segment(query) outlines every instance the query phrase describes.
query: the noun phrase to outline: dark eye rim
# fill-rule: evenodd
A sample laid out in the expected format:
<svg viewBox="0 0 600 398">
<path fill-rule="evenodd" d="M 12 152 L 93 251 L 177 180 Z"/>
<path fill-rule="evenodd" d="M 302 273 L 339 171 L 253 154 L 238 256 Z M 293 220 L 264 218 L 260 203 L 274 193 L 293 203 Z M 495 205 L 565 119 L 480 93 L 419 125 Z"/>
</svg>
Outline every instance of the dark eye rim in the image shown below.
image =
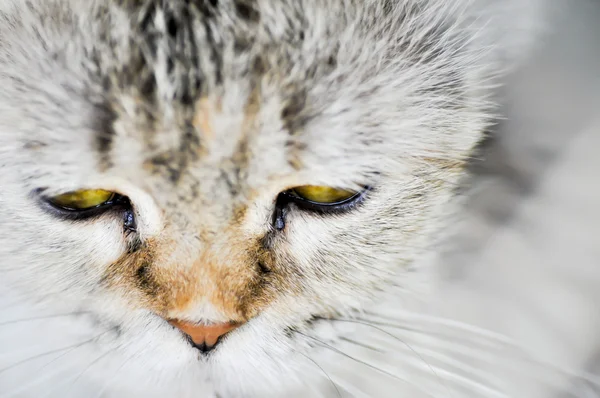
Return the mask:
<svg viewBox="0 0 600 398">
<path fill-rule="evenodd" d="M 372 187 L 366 186 L 360 191 L 348 198 L 338 202 L 330 203 L 323 203 L 311 201 L 303 198 L 293 193 L 293 189 L 280 193 L 278 200 L 280 206 L 284 206 L 288 204 L 292 203 L 302 209 L 322 213 L 338 213 L 348 211 L 363 202 L 368 192 L 372 191 Z"/>
<path fill-rule="evenodd" d="M 42 208 L 55 216 L 68 220 L 76 221 L 89 219 L 103 215 L 112 210 L 121 211 L 131 210 L 131 204 L 128 198 L 115 192 L 109 200 L 97 206 L 86 209 L 75 209 L 61 206 L 53 202 L 52 197 L 44 194 L 42 189 L 38 189 L 35 193 Z"/>
</svg>

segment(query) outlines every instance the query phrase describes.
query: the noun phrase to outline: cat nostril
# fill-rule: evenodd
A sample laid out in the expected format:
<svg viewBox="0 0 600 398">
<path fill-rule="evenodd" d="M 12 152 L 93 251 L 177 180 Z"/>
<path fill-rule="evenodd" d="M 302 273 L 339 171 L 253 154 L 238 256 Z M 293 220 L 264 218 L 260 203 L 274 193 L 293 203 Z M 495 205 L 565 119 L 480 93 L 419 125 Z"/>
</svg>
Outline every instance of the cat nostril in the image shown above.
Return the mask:
<svg viewBox="0 0 600 398">
<path fill-rule="evenodd" d="M 170 320 L 169 323 L 173 326 L 178 329 L 186 335 L 193 347 L 204 353 L 207 353 L 216 347 L 216 346 L 224 335 L 240 326 L 242 324 L 233 322 L 218 324 L 205 325 L 176 320 Z"/>
<path fill-rule="evenodd" d="M 209 346 L 205 343 L 199 344 L 197 344 L 188 336 L 190 343 L 193 347 L 197 349 L 203 353 L 207 353 L 213 350 L 216 346 L 217 343 L 218 345 L 218 339 L 217 342 L 215 345 Z"/>
</svg>

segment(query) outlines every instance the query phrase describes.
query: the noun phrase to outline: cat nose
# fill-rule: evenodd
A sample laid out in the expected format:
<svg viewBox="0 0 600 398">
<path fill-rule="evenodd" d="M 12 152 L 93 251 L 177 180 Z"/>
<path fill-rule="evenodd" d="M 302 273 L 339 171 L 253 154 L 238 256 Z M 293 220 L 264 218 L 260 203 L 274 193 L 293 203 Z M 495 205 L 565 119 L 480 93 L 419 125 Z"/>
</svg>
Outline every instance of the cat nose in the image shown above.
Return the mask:
<svg viewBox="0 0 600 398">
<path fill-rule="evenodd" d="M 177 320 L 172 320 L 168 322 L 182 332 L 189 338 L 192 345 L 199 350 L 205 353 L 211 351 L 219 342 L 221 337 L 240 326 L 240 323 L 231 322 L 211 325 L 200 324 Z"/>
</svg>

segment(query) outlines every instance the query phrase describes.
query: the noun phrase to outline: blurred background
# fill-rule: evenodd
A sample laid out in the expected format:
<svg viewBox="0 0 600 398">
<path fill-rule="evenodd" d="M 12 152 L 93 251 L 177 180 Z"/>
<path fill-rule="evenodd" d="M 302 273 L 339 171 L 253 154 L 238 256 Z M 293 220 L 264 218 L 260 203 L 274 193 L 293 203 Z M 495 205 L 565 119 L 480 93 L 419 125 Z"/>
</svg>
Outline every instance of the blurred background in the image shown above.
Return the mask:
<svg viewBox="0 0 600 398">
<path fill-rule="evenodd" d="M 581 370 L 587 377 L 568 377 L 556 381 L 559 392 L 546 390 L 542 383 L 536 386 L 521 386 L 517 397 L 600 397 L 600 221 L 600 0 L 562 0 L 541 46 L 535 49 L 528 64 L 512 76 L 505 90 L 505 120 L 501 122 L 474 165 L 474 193 L 467 204 L 467 217 L 449 250 L 437 261 L 445 276 L 438 308 L 445 316 L 481 326 L 510 336 L 537 356 L 556 366 Z"/>
</svg>

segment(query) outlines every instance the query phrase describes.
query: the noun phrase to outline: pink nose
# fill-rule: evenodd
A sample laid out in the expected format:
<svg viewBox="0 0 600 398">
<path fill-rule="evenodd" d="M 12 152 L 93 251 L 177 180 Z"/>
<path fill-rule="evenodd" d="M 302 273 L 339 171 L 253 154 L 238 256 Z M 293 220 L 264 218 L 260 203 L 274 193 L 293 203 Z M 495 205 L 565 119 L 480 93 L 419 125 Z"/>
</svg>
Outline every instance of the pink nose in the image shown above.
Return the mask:
<svg viewBox="0 0 600 398">
<path fill-rule="evenodd" d="M 208 351 L 215 347 L 222 336 L 242 325 L 234 322 L 209 325 L 196 324 L 188 322 L 176 320 L 171 320 L 169 323 L 180 330 L 192 340 L 194 346 L 202 351 Z"/>
</svg>

